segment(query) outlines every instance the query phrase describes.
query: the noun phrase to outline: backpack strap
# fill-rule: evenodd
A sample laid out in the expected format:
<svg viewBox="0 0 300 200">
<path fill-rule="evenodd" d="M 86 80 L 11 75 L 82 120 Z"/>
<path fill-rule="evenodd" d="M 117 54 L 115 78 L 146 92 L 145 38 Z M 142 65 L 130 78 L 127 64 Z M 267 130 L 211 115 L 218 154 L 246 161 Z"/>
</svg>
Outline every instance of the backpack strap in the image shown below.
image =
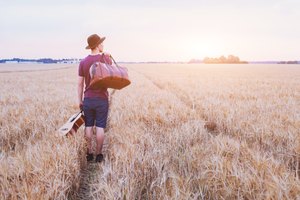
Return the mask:
<svg viewBox="0 0 300 200">
<path fill-rule="evenodd" d="M 124 73 L 121 69 L 120 67 L 111 55 L 110 56 L 110 57 L 113 61 L 116 66 L 120 72 L 122 79 L 125 77 L 124 74 Z M 102 55 L 104 56 L 103 59 L 106 65 L 107 63 L 106 62 L 104 52 Z"/>
</svg>

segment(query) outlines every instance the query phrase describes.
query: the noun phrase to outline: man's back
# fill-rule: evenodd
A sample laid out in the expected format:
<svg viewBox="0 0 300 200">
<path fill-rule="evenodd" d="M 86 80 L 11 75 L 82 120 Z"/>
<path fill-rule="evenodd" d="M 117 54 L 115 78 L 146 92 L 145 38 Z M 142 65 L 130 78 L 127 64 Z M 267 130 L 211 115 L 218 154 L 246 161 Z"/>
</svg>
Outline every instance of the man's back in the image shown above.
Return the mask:
<svg viewBox="0 0 300 200">
<path fill-rule="evenodd" d="M 105 62 L 109 64 L 112 64 L 112 62 L 109 56 L 105 55 L 104 57 L 102 54 L 99 54 L 95 55 L 89 55 L 80 62 L 78 73 L 79 76 L 84 77 L 85 82 L 85 86 L 84 97 L 87 98 L 92 98 L 96 97 L 108 99 L 108 95 L 107 88 L 97 89 L 87 89 L 88 85 L 89 86 L 91 78 L 89 74 L 89 70 L 92 64 L 99 61 L 104 63 Z"/>
</svg>

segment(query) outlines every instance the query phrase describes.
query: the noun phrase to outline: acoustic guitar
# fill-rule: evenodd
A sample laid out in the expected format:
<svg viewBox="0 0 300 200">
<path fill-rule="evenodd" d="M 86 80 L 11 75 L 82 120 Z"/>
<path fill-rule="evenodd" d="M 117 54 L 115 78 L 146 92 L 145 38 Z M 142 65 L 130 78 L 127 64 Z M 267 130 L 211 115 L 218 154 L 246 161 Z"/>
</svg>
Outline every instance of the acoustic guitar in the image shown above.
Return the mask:
<svg viewBox="0 0 300 200">
<path fill-rule="evenodd" d="M 84 122 L 84 117 L 82 109 L 80 112 L 75 114 L 69 118 L 67 122 L 58 130 L 60 136 L 64 136 L 70 134 L 72 135 L 75 134 L 80 127 Z"/>
</svg>

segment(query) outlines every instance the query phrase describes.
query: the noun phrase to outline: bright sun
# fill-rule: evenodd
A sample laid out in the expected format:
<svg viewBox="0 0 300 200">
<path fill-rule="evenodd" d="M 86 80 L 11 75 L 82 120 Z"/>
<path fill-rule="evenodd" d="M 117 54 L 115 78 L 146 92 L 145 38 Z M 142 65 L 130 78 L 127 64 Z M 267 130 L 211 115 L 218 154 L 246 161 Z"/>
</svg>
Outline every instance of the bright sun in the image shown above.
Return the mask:
<svg viewBox="0 0 300 200">
<path fill-rule="evenodd" d="M 208 40 L 203 39 L 199 39 L 197 40 L 193 40 L 187 41 L 184 45 L 184 53 L 185 57 L 192 59 L 193 58 L 198 59 L 202 59 L 205 57 L 218 57 L 224 54 L 226 54 L 230 53 L 225 51 L 225 46 L 221 43 L 218 41 L 211 40 L 207 39 Z"/>
</svg>

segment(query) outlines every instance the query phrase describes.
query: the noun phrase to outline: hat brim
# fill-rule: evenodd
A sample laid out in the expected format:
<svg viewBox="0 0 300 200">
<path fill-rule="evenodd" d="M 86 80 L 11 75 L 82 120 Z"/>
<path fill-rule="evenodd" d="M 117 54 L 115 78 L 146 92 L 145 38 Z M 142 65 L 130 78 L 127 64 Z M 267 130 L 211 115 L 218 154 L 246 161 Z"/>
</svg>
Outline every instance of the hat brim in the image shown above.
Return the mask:
<svg viewBox="0 0 300 200">
<path fill-rule="evenodd" d="M 89 45 L 85 47 L 87 48 L 84 49 L 91 49 L 96 47 L 103 42 L 106 38 L 107 37 L 102 37 L 104 38 L 101 38 L 99 42 L 98 41 L 97 45 L 90 47 Z"/>
</svg>

